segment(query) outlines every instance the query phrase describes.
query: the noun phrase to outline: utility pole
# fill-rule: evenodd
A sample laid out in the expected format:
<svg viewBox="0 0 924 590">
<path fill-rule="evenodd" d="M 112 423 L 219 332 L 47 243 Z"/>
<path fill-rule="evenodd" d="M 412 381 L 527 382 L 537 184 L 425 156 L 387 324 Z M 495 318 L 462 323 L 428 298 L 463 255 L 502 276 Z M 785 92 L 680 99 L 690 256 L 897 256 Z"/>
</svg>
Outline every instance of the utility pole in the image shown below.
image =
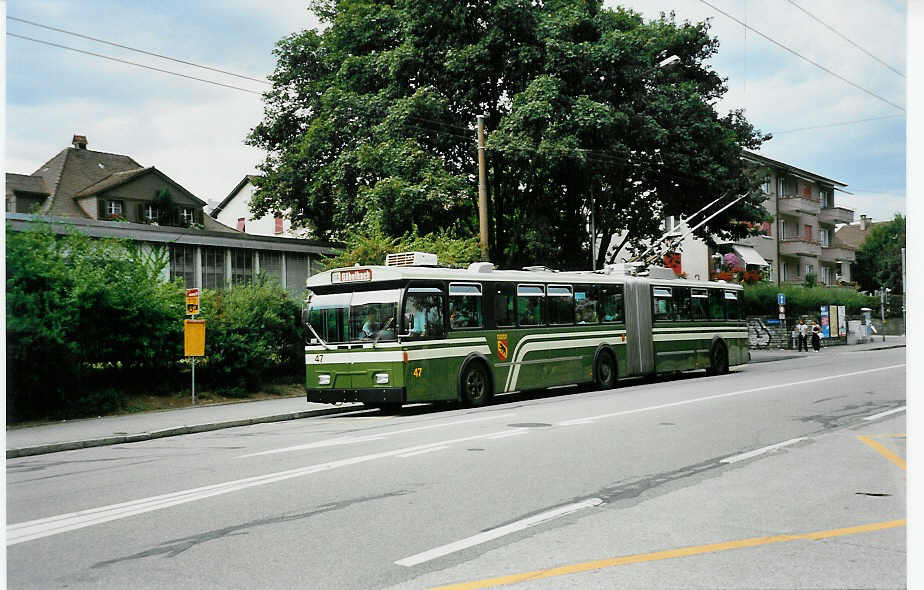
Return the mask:
<svg viewBox="0 0 924 590">
<path fill-rule="evenodd" d="M 479 213 L 480 241 L 482 258 L 485 262 L 489 259 L 488 246 L 488 213 L 487 176 L 485 154 L 484 115 L 477 115 L 478 137 L 478 155 L 479 177 Z"/>
</svg>

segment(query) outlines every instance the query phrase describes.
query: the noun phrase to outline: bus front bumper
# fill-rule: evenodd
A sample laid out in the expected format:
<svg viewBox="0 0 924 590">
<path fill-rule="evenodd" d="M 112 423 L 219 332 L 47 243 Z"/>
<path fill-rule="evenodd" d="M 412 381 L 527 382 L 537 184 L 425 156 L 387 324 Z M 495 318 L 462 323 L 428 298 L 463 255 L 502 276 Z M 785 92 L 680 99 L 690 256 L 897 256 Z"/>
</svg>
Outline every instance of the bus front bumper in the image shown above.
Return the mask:
<svg viewBox="0 0 924 590">
<path fill-rule="evenodd" d="M 405 403 L 405 388 L 380 388 L 354 389 L 308 388 L 307 393 L 307 401 L 317 403 L 363 402 L 372 403 Z"/>
</svg>

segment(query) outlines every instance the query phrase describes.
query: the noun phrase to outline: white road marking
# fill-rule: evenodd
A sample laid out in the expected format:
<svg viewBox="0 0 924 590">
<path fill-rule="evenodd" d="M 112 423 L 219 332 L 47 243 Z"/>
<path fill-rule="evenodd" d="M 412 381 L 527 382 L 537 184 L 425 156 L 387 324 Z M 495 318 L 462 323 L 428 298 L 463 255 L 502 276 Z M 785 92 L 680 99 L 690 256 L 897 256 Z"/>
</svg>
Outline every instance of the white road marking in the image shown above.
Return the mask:
<svg viewBox="0 0 924 590">
<path fill-rule="evenodd" d="M 501 433 L 488 437 L 490 439 L 498 439 L 505 438 L 527 434 L 528 434 L 528 430 L 517 430 L 511 431 Z"/>
<path fill-rule="evenodd" d="M 889 415 L 905 411 L 907 406 L 903 406 L 901 407 L 895 408 L 869 416 L 864 418 L 864 420 L 869 421 L 873 420 Z"/>
<path fill-rule="evenodd" d="M 396 457 L 402 458 L 406 458 L 437 451 L 443 450 L 449 448 L 447 445 L 442 445 L 433 447 L 399 455 Z"/>
<path fill-rule="evenodd" d="M 239 459 L 281 453 L 291 452 L 310 449 L 381 440 L 392 435 L 410 433 L 457 425 L 491 420 L 513 416 L 514 413 L 493 414 L 493 415 L 416 427 L 364 436 L 344 437 L 323 440 L 309 443 L 242 455 L 235 457 Z"/>
<path fill-rule="evenodd" d="M 483 532 L 473 536 L 448 544 L 399 560 L 395 564 L 409 567 L 447 555 L 540 524 L 575 512 L 583 509 L 599 505 L 604 501 L 599 498 L 592 498 L 579 502 L 559 507 L 519 521 Z"/>
<path fill-rule="evenodd" d="M 594 422 L 595 418 L 579 418 L 577 419 L 569 420 L 557 423 L 556 426 L 568 426 L 589 424 Z"/>
<path fill-rule="evenodd" d="M 153 511 L 245 489 L 279 482 L 311 474 L 389 457 L 393 457 L 421 450 L 429 450 L 438 445 L 446 445 L 473 440 L 490 438 L 496 434 L 507 434 L 507 430 L 447 440 L 328 462 L 175 492 L 142 499 L 7 525 L 7 546 Z"/>
<path fill-rule="evenodd" d="M 581 424 L 585 421 L 591 421 L 603 418 L 615 417 L 661 409 L 680 406 L 729 397 L 762 391 L 802 385 L 819 382 L 828 382 L 834 379 L 844 378 L 864 374 L 905 367 L 905 363 L 841 374 L 827 375 L 822 377 L 799 381 L 753 388 L 680 401 L 639 408 L 569 420 L 555 424 L 561 426 L 567 426 Z"/>
<path fill-rule="evenodd" d="M 771 445 L 758 449 L 737 455 L 725 458 L 719 461 L 722 463 L 726 463 L 730 464 L 758 456 L 762 454 L 770 452 L 774 450 L 788 446 L 807 439 L 804 437 L 800 437 Z"/>
</svg>

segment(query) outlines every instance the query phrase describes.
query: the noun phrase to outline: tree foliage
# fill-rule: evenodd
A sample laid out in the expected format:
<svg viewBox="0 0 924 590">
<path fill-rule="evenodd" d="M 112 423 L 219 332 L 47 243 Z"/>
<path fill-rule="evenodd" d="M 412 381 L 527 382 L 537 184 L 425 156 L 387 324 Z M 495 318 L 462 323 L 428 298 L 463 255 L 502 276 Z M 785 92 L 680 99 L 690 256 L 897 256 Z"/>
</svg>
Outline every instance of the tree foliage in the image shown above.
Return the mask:
<svg viewBox="0 0 924 590">
<path fill-rule="evenodd" d="M 480 259 L 480 245 L 477 238 L 454 238 L 444 230 L 421 236 L 411 232 L 399 238 L 393 238 L 386 235 L 379 226 L 374 226 L 371 231 L 351 231 L 347 233 L 345 248 L 339 255 L 323 260 L 326 269 L 352 266 L 356 264 L 367 265 L 383 265 L 387 254 L 401 252 L 419 251 L 436 254 L 440 265 L 457 266 L 465 266 Z"/>
<path fill-rule="evenodd" d="M 888 287 L 895 293 L 904 293 L 901 252 L 906 243 L 906 218 L 898 213 L 890 222 L 873 226 L 863 243 L 857 251 L 853 279 L 859 283 L 861 290 L 873 291 Z"/>
<path fill-rule="evenodd" d="M 720 195 L 751 195 L 698 230 L 700 237 L 740 238 L 750 232 L 742 222 L 767 219 L 757 184 L 740 158 L 740 148 L 757 148 L 764 139 L 737 110 L 720 116 L 714 105 L 726 92 L 725 82 L 706 63 L 719 48 L 706 23 L 678 23 L 671 14 L 649 22 L 631 10 L 605 8 L 601 0 L 532 2 L 525 0 L 427 1 L 334 0 L 312 4 L 326 28 L 293 34 L 277 43 L 273 89 L 265 95 L 265 117 L 249 134 L 248 143 L 268 150 L 252 205 L 255 213 L 291 209 L 294 223 L 312 227 L 322 239 L 341 238 L 351 229 L 370 233 L 376 228 L 394 238 L 416 229 L 423 236 L 440 230 L 455 238 L 477 235 L 476 115 L 484 113 L 489 134 L 487 149 L 490 182 L 492 260 L 506 266 L 542 263 L 563 268 L 590 267 L 591 238 L 588 225 L 592 212 L 600 244 L 621 236 L 617 249 L 659 236 L 662 215 L 689 215 Z M 668 71 L 656 67 L 661 58 L 677 54 L 682 65 Z M 601 247 L 598 263 L 616 254 Z"/>
</svg>

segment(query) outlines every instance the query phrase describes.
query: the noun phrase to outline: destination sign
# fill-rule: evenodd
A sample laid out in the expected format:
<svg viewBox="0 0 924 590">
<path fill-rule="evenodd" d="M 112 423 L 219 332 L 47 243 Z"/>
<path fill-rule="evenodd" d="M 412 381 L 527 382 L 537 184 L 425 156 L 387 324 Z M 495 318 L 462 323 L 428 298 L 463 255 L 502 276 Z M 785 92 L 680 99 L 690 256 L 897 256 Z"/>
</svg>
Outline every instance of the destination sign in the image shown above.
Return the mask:
<svg viewBox="0 0 924 590">
<path fill-rule="evenodd" d="M 357 270 L 338 271 L 332 272 L 332 282 L 347 282 L 368 281 L 372 281 L 372 273 L 371 269 L 355 269 Z"/>
</svg>

